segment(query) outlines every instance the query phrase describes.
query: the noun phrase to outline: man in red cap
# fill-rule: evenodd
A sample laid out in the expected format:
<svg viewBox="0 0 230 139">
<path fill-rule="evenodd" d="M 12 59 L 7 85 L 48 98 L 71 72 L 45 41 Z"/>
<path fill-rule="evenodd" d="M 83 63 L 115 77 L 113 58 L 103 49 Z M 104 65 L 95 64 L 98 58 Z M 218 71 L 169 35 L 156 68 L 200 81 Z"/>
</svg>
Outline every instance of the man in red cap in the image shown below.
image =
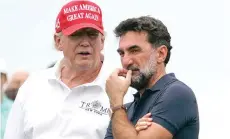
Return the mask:
<svg viewBox="0 0 230 139">
<path fill-rule="evenodd" d="M 102 12 L 99 6 L 92 2 L 84 0 L 76 0 L 70 2 L 63 6 L 56 19 L 54 39 L 56 49 L 62 52 L 64 58 L 57 62 L 55 66 L 51 68 L 31 74 L 19 90 L 10 114 L 6 129 L 5 139 L 91 139 L 100 139 L 104 138 L 109 122 L 109 110 L 110 106 L 108 98 L 105 91 L 105 83 L 107 78 L 111 72 L 103 62 L 101 52 L 104 46 L 104 39 L 105 41 L 102 19 Z M 136 92 L 130 88 L 128 94 L 124 100 L 124 103 L 129 102 L 133 100 L 132 91 Z"/>
</svg>

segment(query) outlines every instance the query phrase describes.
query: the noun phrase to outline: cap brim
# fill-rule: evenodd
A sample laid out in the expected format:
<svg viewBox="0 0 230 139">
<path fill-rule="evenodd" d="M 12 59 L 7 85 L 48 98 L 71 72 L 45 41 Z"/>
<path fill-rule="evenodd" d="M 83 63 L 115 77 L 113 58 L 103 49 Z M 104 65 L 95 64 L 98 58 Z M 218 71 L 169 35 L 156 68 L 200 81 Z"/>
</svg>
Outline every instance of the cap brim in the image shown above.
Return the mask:
<svg viewBox="0 0 230 139">
<path fill-rule="evenodd" d="M 62 33 L 67 36 L 71 35 L 72 34 L 78 30 L 85 28 L 92 28 L 97 30 L 101 33 L 104 34 L 104 31 L 100 28 L 97 26 L 93 24 L 87 23 L 81 23 L 83 24 L 78 24 L 74 25 L 62 30 Z"/>
</svg>

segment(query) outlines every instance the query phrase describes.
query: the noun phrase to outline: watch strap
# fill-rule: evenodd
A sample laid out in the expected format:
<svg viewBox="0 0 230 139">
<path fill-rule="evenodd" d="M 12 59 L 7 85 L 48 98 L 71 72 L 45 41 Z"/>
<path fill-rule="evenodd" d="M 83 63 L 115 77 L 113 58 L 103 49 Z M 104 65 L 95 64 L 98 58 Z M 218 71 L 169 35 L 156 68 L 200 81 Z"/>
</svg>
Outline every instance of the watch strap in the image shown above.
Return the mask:
<svg viewBox="0 0 230 139">
<path fill-rule="evenodd" d="M 119 105 L 114 107 L 113 108 L 112 106 L 111 111 L 112 109 L 111 120 L 115 112 L 121 109 L 124 109 L 126 112 L 126 107 L 123 105 Z"/>
</svg>

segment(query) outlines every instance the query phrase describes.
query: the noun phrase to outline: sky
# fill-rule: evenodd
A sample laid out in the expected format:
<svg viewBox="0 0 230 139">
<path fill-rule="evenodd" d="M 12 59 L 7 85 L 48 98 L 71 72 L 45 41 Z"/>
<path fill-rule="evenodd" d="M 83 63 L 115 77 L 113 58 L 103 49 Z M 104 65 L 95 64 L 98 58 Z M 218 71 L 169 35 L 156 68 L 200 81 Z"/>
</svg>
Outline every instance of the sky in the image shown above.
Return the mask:
<svg viewBox="0 0 230 139">
<path fill-rule="evenodd" d="M 198 101 L 200 116 L 200 139 L 213 139 L 227 137 L 230 121 L 229 102 L 230 84 L 229 80 L 230 74 L 230 55 L 227 54 L 230 52 L 230 42 L 229 35 L 230 29 L 229 2 L 226 0 L 142 0 L 118 0 L 114 1 L 108 0 L 92 0 L 101 6 L 106 34 L 106 39 L 104 51 L 106 62 L 115 64 L 115 66 L 120 66 L 119 55 L 115 52 L 118 47 L 118 39 L 113 35 L 113 30 L 121 21 L 132 17 L 136 17 L 144 15 L 149 15 L 161 20 L 167 26 L 172 38 L 172 55 L 169 63 L 167 67 L 167 72 L 174 72 L 179 79 L 189 85 L 195 93 Z M 7 64 L 7 68 L 10 74 L 19 69 L 33 71 L 46 68 L 50 63 L 61 58 L 61 53 L 55 50 L 53 44 L 53 38 L 55 19 L 61 7 L 67 1 L 63 0 L 0 0 L 0 15 L 1 19 L 0 28 L 1 31 L 0 36 L 1 40 L 0 49 L 0 58 L 4 58 Z"/>
</svg>

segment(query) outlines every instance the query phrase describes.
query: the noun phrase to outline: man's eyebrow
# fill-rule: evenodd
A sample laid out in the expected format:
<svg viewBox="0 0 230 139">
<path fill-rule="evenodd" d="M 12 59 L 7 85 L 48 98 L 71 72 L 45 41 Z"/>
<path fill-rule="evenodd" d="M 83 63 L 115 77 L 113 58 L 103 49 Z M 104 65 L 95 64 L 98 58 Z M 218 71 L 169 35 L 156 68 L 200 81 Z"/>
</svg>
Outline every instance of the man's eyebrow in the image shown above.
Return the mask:
<svg viewBox="0 0 230 139">
<path fill-rule="evenodd" d="M 138 45 L 133 45 L 129 47 L 128 46 L 127 51 L 131 51 L 129 50 L 140 48 Z M 124 50 L 119 48 L 118 47 L 117 52 L 120 53 L 124 52 Z"/>
<path fill-rule="evenodd" d="M 133 49 L 140 48 L 138 45 L 133 45 L 131 46 L 127 49 L 128 51 Z"/>
</svg>

